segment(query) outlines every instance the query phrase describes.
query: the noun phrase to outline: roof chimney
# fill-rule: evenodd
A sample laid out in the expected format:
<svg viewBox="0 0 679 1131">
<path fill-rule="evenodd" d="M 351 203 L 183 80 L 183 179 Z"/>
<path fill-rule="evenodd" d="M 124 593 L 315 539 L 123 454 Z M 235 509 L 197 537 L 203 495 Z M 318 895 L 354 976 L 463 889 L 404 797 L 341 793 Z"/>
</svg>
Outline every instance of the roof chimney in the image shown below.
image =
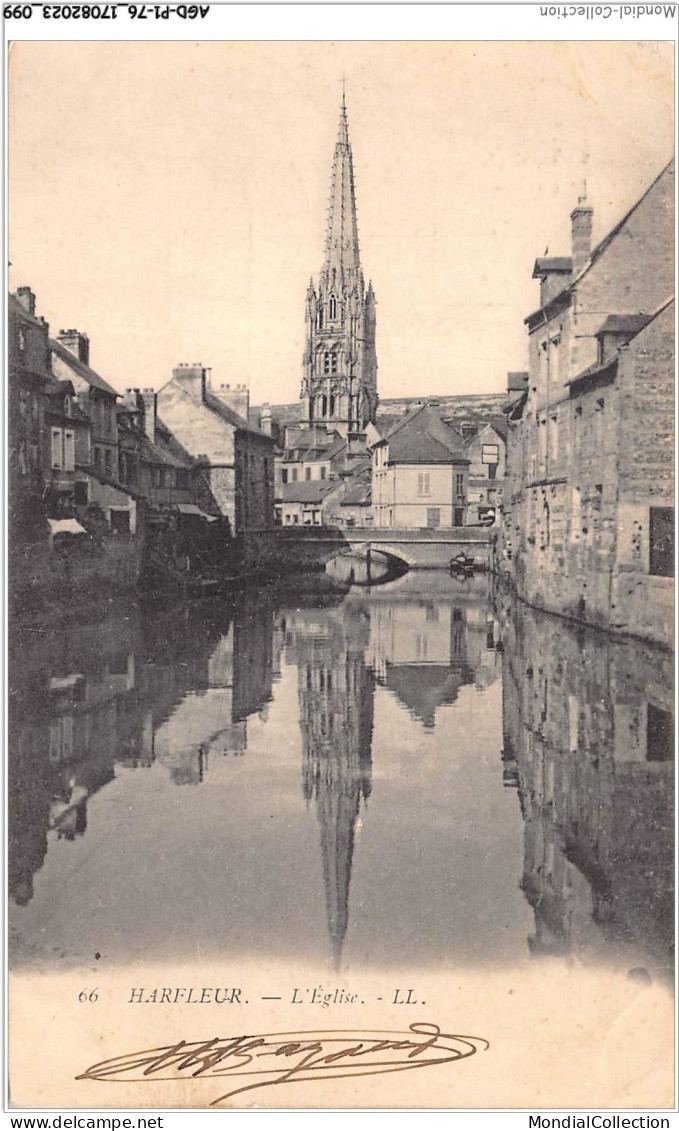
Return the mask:
<svg viewBox="0 0 679 1131">
<path fill-rule="evenodd" d="M 133 411 L 137 409 L 137 401 L 138 389 L 134 388 L 128 388 L 125 392 L 122 403 L 125 408 Z"/>
<path fill-rule="evenodd" d="M 192 365 L 185 363 L 180 363 L 173 371 L 173 380 L 178 384 L 192 397 L 201 403 L 205 403 L 206 395 L 207 371 L 200 363 Z"/>
<path fill-rule="evenodd" d="M 224 404 L 240 416 L 246 421 L 248 420 L 249 406 L 249 388 L 244 384 L 220 384 L 218 388 L 212 390 L 213 394 Z"/>
<path fill-rule="evenodd" d="M 152 388 L 144 388 L 141 393 L 144 409 L 143 428 L 148 439 L 155 444 L 156 425 L 157 417 L 157 395 Z"/>
<path fill-rule="evenodd" d="M 30 287 L 24 286 L 18 288 L 15 293 L 15 297 L 24 308 L 31 316 L 35 316 L 36 302 L 36 297 Z"/>
<path fill-rule="evenodd" d="M 578 199 L 578 203 L 571 215 L 572 251 L 572 259 L 573 263 L 572 276 L 576 278 L 589 259 L 591 251 L 593 208 L 586 203 L 586 186 L 583 185 L 583 193 Z"/>
<path fill-rule="evenodd" d="M 69 329 L 67 330 L 61 330 L 57 336 L 58 342 L 80 361 L 86 365 L 89 365 L 89 339 L 85 333 L 80 332 L 76 329 Z"/>
</svg>

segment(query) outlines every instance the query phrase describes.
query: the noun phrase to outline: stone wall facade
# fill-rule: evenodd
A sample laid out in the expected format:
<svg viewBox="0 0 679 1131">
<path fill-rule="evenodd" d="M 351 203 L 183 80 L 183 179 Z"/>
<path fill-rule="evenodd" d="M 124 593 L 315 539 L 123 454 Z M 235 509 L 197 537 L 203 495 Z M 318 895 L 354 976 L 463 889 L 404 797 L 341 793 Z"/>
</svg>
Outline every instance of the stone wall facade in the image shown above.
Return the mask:
<svg viewBox="0 0 679 1131">
<path fill-rule="evenodd" d="M 674 357 L 673 166 L 668 166 L 620 224 L 594 250 L 584 270 L 528 318 L 530 370 L 528 392 L 510 413 L 505 501 L 504 561 L 520 597 L 531 604 L 611 630 L 638 636 L 670 646 L 673 639 L 673 578 L 671 572 L 674 495 L 673 437 Z"/>
</svg>

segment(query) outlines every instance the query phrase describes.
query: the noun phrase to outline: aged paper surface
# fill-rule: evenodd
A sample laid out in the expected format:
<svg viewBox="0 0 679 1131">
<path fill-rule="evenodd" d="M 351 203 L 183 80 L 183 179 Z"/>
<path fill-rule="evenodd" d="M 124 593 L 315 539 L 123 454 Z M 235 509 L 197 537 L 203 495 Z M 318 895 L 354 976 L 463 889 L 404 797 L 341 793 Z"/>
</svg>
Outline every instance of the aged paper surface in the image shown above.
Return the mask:
<svg viewBox="0 0 679 1131">
<path fill-rule="evenodd" d="M 342 805 L 358 805 L 358 778 L 303 793 L 300 723 L 305 688 L 283 674 L 248 717 L 247 739 L 231 730 L 232 754 L 260 760 L 262 783 L 217 782 L 240 798 L 219 826 L 219 806 L 231 804 L 173 750 L 162 751 L 164 718 L 151 721 L 157 762 L 142 769 L 117 746 L 115 779 L 90 788 L 88 828 L 67 834 L 59 812 L 31 812 L 31 770 L 10 795 L 10 819 L 28 828 L 10 899 L 9 1064 L 11 1104 L 19 1108 L 363 1107 L 406 1108 L 671 1108 L 674 1104 L 674 1008 L 669 970 L 600 925 L 583 942 L 578 917 L 591 892 L 572 867 L 550 910 L 525 896 L 528 869 L 516 795 L 510 795 L 517 828 L 502 841 L 508 869 L 492 876 L 491 849 L 475 831 L 484 806 L 465 785 L 442 785 L 449 808 L 437 806 L 434 786 L 420 810 L 416 792 L 429 755 L 425 740 L 410 764 L 402 717 L 384 700 L 377 704 L 371 800 L 343 822 Z M 672 155 L 672 45 L 653 43 L 365 43 L 105 42 L 14 42 L 9 67 L 10 254 L 16 274 L 9 287 L 32 284 L 51 319 L 79 321 L 83 278 L 91 274 L 109 289 L 87 310 L 99 371 L 119 389 L 161 384 L 182 355 L 199 351 L 231 380 L 252 382 L 253 402 L 289 403 L 298 397 L 305 286 L 320 265 L 327 179 L 345 70 L 365 265 L 380 298 L 378 352 L 383 396 L 501 391 L 507 369 L 522 368 L 522 319 L 536 304 L 529 277 L 538 246 L 520 200 L 530 184 L 532 206 L 544 208 L 541 240 L 567 243 L 566 212 L 584 175 L 597 185 L 604 233 Z M 468 715 L 486 743 L 488 765 L 501 774 L 503 703 L 497 675 L 478 669 L 467 690 L 484 694 Z M 303 600 L 282 593 L 264 635 L 267 648 L 288 631 L 287 653 L 297 664 L 309 638 L 331 633 L 303 616 Z M 450 262 L 453 319 L 424 321 L 425 300 L 406 313 L 408 291 L 445 290 Z M 394 824 L 379 799 L 411 776 L 418 822 Z M 140 658 L 134 615 L 110 620 L 100 647 Z M 498 271 L 510 302 L 464 300 L 466 276 Z M 216 99 L 235 121 L 238 145 L 202 130 L 200 118 Z M 244 623 L 245 692 L 256 698 L 257 615 Z M 574 923 L 568 946 L 532 945 L 553 914 Z M 514 356 L 483 361 L 495 321 L 510 333 Z M 502 114 L 506 147 L 491 153 L 481 127 Z M 272 753 L 268 728 L 271 716 L 289 723 L 289 747 Z M 174 210 L 178 249 L 152 220 L 157 210 Z M 449 716 L 449 750 L 478 757 Z M 514 131 L 544 135 L 543 164 Z M 430 717 L 412 707 L 413 736 L 432 729 Z M 174 792 L 147 783 L 161 764 Z M 128 820 L 139 795 L 148 809 L 144 823 Z M 502 838 L 508 791 L 492 814 Z M 185 746 L 194 746 L 195 717 L 183 718 Z M 55 738 L 47 723 L 39 736 L 47 760 Z M 520 229 L 502 228 L 503 199 Z M 186 232 L 195 232 L 195 260 L 186 261 Z M 140 1053 L 128 1063 L 96 1071 L 95 1065 Z M 195 632 L 187 625 L 170 624 L 171 640 Z M 428 596 L 432 623 L 447 603 Z M 474 117 L 474 101 L 485 88 L 489 103 Z M 445 226 L 460 211 L 463 231 Z M 306 148 L 314 171 L 298 167 Z M 294 119 L 312 101 L 314 114 Z"/>
</svg>

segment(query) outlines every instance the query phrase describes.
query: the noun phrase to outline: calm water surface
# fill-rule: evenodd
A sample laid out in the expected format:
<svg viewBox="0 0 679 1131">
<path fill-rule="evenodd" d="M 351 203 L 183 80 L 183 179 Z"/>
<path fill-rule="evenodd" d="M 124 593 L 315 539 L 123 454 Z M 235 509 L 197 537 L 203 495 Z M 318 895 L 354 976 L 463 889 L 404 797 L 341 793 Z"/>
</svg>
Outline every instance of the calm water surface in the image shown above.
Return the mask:
<svg viewBox="0 0 679 1131">
<path fill-rule="evenodd" d="M 100 956 L 110 962 L 273 957 L 346 967 L 404 965 L 434 969 L 458 965 L 519 963 L 554 954 L 664 975 L 672 964 L 672 873 L 673 698 L 671 659 L 635 643 L 617 643 L 490 595 L 486 579 L 460 581 L 426 572 L 367 590 L 355 585 L 344 591 L 261 589 L 172 611 L 133 611 L 90 625 L 20 631 L 12 643 L 10 713 L 10 849 L 11 959 L 14 965 L 67 968 Z"/>
</svg>

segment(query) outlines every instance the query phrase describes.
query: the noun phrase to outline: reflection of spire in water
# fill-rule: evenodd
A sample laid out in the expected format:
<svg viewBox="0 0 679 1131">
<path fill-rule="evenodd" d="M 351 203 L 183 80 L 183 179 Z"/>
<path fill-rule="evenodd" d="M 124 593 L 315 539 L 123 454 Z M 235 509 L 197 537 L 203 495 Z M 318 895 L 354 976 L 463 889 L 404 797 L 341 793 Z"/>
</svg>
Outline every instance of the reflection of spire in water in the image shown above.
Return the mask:
<svg viewBox="0 0 679 1131">
<path fill-rule="evenodd" d="M 321 831 L 321 845 L 328 930 L 336 967 L 340 965 L 343 945 L 347 930 L 349 895 L 355 836 L 361 800 L 370 796 L 372 771 L 371 754 L 373 715 L 374 677 L 363 661 L 365 642 L 355 638 L 354 625 L 333 622 L 331 635 L 324 624 L 322 633 L 302 632 L 297 637 L 297 651 L 300 722 L 303 735 L 303 794 L 307 800 L 315 799 Z"/>
</svg>

